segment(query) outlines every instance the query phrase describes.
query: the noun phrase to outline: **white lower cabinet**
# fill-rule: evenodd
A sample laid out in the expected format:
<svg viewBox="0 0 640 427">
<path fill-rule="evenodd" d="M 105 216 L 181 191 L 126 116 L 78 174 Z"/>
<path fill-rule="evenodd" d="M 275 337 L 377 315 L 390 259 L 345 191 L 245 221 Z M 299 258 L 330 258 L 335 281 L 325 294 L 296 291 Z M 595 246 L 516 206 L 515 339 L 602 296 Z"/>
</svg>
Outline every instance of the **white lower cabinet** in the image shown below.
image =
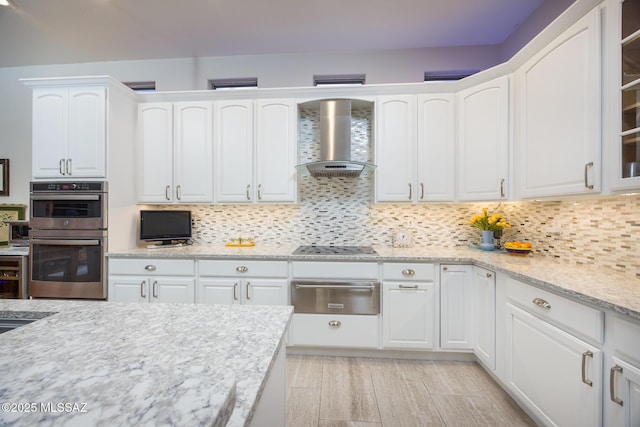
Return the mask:
<svg viewBox="0 0 640 427">
<path fill-rule="evenodd" d="M 605 372 L 608 376 L 608 392 L 605 396 L 605 407 L 606 421 L 605 425 L 613 427 L 629 427 L 640 426 L 640 325 L 618 318 L 613 318 L 613 338 L 611 342 L 612 350 L 606 361 Z"/>
<path fill-rule="evenodd" d="M 293 317 L 289 344 L 300 346 L 345 347 L 358 348 L 379 348 L 379 316 L 373 315 L 314 314 L 296 313 Z"/>
<path fill-rule="evenodd" d="M 440 311 L 441 315 L 440 322 L 440 345 L 442 349 L 463 350 L 471 350 L 473 346 L 473 324 L 474 320 L 472 306 L 473 302 L 472 287 L 472 265 L 440 265 Z"/>
<path fill-rule="evenodd" d="M 382 305 L 383 325 L 383 347 L 387 348 L 410 349 L 433 349 L 435 345 L 435 326 L 437 322 L 437 313 L 435 305 L 435 287 L 433 281 L 433 272 L 434 268 L 432 264 L 397 264 L 385 263 L 383 267 L 383 285 Z"/>
<path fill-rule="evenodd" d="M 474 275 L 473 291 L 475 335 L 474 352 L 477 358 L 488 368 L 492 370 L 496 370 L 496 276 L 495 272 L 475 266 L 473 267 Z"/>
<path fill-rule="evenodd" d="M 109 287 L 108 300 L 122 302 L 152 302 L 175 303 L 195 303 L 194 260 L 142 259 L 109 259 Z"/>
<path fill-rule="evenodd" d="M 580 319 L 599 318 L 601 330 L 603 321 L 602 312 L 541 290 L 541 296 L 530 297 L 538 294 L 537 288 L 511 279 L 507 284 L 507 292 L 509 300 L 506 304 L 506 375 L 504 380 L 509 391 L 539 420 L 546 426 L 602 426 L 602 375 L 603 353 L 599 347 L 578 337 L 587 334 L 571 332 L 582 325 Z M 589 332 L 589 325 L 582 332 Z"/>
<path fill-rule="evenodd" d="M 258 261 L 198 260 L 198 266 L 199 274 L 197 282 L 196 299 L 197 303 L 212 304 L 240 304 L 263 305 L 286 305 L 288 301 L 288 267 L 286 261 Z"/>
</svg>

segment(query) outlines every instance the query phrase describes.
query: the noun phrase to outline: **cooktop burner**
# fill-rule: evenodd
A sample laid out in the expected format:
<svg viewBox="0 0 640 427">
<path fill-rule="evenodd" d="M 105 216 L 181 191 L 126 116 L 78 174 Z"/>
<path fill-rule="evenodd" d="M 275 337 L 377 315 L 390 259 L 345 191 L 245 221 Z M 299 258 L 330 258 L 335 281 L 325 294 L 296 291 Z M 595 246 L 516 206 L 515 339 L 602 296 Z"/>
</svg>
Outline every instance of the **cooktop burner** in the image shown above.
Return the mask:
<svg viewBox="0 0 640 427">
<path fill-rule="evenodd" d="M 370 246 L 299 246 L 293 253 L 293 255 L 378 255 L 376 251 Z"/>
</svg>

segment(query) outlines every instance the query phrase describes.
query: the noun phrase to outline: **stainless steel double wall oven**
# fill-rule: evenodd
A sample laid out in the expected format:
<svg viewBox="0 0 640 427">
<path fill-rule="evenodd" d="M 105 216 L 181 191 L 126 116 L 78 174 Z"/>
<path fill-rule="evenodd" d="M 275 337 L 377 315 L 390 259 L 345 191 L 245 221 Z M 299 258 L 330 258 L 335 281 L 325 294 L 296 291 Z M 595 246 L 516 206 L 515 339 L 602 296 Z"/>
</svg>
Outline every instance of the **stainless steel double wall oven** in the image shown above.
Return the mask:
<svg viewBox="0 0 640 427">
<path fill-rule="evenodd" d="M 106 269 L 105 256 L 107 245 L 107 207 L 108 195 L 106 182 L 96 181 L 94 182 L 32 182 L 30 197 L 30 223 L 31 230 L 29 260 L 30 270 L 28 292 L 30 298 L 106 299 Z"/>
</svg>

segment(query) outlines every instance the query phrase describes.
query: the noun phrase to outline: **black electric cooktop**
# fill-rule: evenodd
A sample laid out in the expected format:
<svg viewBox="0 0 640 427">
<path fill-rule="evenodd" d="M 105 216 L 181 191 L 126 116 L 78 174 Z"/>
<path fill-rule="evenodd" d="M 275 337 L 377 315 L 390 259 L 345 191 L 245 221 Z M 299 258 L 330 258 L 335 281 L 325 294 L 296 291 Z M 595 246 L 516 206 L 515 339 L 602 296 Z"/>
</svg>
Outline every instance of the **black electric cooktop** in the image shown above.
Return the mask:
<svg viewBox="0 0 640 427">
<path fill-rule="evenodd" d="M 370 246 L 318 246 L 313 245 L 309 246 L 299 246 L 293 253 L 293 255 L 378 255 L 376 251 Z"/>
</svg>

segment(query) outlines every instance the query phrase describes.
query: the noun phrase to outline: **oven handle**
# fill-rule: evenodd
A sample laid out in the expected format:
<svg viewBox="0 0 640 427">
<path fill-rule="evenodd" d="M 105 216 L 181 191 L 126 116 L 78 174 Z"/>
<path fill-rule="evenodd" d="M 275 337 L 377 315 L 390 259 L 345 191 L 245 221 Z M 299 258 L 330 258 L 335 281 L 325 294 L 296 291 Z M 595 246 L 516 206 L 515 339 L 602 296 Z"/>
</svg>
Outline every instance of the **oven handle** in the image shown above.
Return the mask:
<svg viewBox="0 0 640 427">
<path fill-rule="evenodd" d="M 81 246 L 98 246 L 101 244 L 101 240 L 96 239 L 78 240 L 54 239 L 31 239 L 30 242 L 32 244 L 55 245 Z"/>
<path fill-rule="evenodd" d="M 78 194 L 46 194 L 42 195 L 31 195 L 31 200 L 35 201 L 66 200 L 74 200 L 72 201 L 82 200 L 99 201 L 102 196 L 95 194 L 84 194 L 86 195 Z"/>
<path fill-rule="evenodd" d="M 345 289 L 362 290 L 362 289 L 374 291 L 375 287 L 373 284 L 367 285 L 359 285 L 355 286 L 351 285 L 338 285 L 340 284 L 332 285 L 311 285 L 295 284 L 296 289 L 304 288 L 325 289 Z"/>
</svg>

